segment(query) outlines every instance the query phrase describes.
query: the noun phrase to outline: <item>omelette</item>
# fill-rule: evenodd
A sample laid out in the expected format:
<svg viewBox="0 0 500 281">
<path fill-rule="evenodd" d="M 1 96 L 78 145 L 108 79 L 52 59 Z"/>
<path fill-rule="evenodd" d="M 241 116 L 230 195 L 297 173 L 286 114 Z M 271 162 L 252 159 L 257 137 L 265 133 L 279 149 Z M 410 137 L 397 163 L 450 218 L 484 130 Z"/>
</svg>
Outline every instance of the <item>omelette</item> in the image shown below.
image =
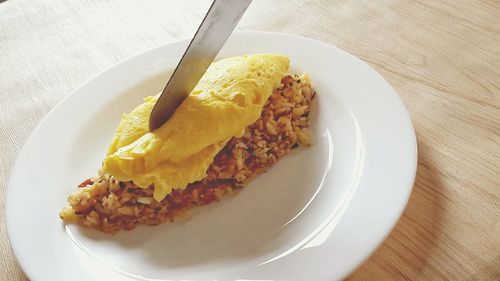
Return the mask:
<svg viewBox="0 0 500 281">
<path fill-rule="evenodd" d="M 310 104 L 315 95 L 307 76 L 288 75 L 289 59 L 285 56 L 274 54 L 257 54 L 226 58 L 213 63 L 199 81 L 197 85 L 165 124 L 150 133 L 148 124 L 150 115 L 159 95 L 146 97 L 143 102 L 129 113 L 122 116 L 105 156 L 98 176 L 86 180 L 79 185 L 79 189 L 68 198 L 69 205 L 60 212 L 60 217 L 67 222 L 75 222 L 107 232 L 114 232 L 121 229 L 131 229 L 140 224 L 156 224 L 173 219 L 193 206 L 207 204 L 234 190 L 248 180 L 266 170 L 282 156 L 300 145 L 307 145 L 311 142 L 305 130 L 309 123 Z"/>
<path fill-rule="evenodd" d="M 104 161 L 104 170 L 120 181 L 132 181 L 144 189 L 154 184 L 154 198 L 160 202 L 174 187 L 183 189 L 189 184 L 200 180 L 206 176 L 206 171 L 215 156 L 232 137 L 242 136 L 245 128 L 258 119 L 265 103 L 271 94 L 273 89 L 279 86 L 281 79 L 288 71 L 289 61 L 287 57 L 278 55 L 255 55 L 226 58 L 212 64 L 194 89 L 165 124 L 153 132 L 148 132 L 148 124 L 149 116 L 159 96 L 149 97 L 128 115 L 123 115 Z"/>
</svg>

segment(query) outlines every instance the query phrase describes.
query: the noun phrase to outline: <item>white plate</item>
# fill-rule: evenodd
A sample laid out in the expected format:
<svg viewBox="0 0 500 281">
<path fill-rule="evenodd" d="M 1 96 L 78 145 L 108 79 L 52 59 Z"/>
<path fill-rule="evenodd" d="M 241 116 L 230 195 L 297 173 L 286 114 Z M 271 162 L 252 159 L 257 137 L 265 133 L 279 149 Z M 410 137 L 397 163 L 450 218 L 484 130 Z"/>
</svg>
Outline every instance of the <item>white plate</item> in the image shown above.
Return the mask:
<svg viewBox="0 0 500 281">
<path fill-rule="evenodd" d="M 260 176 L 235 196 L 231 196 L 218 203 L 197 209 L 191 220 L 153 227 L 142 227 L 112 236 L 74 226 L 65 227 L 57 216 L 68 196 L 82 180 L 95 174 L 121 115 L 141 102 L 142 97 L 159 92 L 187 46 L 188 40 L 156 48 L 120 63 L 91 79 L 61 102 L 44 120 L 26 141 L 13 170 L 8 191 L 6 211 L 8 232 L 12 247 L 22 267 L 32 280 L 215 280 L 335 280 L 347 276 L 377 248 L 395 225 L 407 202 L 413 186 L 417 158 L 415 134 L 407 111 L 398 96 L 384 79 L 365 63 L 338 48 L 306 38 L 276 33 L 248 32 L 234 34 L 220 53 L 220 57 L 257 53 L 280 53 L 290 56 L 293 72 L 308 72 L 318 93 L 313 109 L 312 126 L 313 146 L 297 150 L 277 163 L 268 173 Z"/>
</svg>

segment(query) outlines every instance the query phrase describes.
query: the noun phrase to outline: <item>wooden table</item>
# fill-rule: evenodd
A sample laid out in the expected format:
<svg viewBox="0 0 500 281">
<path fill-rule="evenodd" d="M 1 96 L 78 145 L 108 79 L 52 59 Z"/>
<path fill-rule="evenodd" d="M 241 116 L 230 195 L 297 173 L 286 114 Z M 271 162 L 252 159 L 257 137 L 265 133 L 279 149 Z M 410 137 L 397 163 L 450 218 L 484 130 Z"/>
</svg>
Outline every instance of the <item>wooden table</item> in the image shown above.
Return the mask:
<svg viewBox="0 0 500 281">
<path fill-rule="evenodd" d="M 419 164 L 414 190 L 404 215 L 390 236 L 374 255 L 348 279 L 355 280 L 500 280 L 500 0 L 449 0 L 435 1 L 419 0 L 297 1 L 255 0 L 237 29 L 287 32 L 314 38 L 337 46 L 363 59 L 386 77 L 403 99 L 413 118 L 419 146 Z M 192 36 L 210 3 L 206 1 L 68 0 L 37 1 L 16 0 L 0 1 L 0 60 L 0 204 L 3 209 L 8 178 L 17 154 L 26 138 L 45 114 L 65 96 L 90 77 L 119 61 L 142 52 L 150 48 Z M 2 210 L 0 218 L 0 280 L 26 280 L 9 247 Z"/>
</svg>

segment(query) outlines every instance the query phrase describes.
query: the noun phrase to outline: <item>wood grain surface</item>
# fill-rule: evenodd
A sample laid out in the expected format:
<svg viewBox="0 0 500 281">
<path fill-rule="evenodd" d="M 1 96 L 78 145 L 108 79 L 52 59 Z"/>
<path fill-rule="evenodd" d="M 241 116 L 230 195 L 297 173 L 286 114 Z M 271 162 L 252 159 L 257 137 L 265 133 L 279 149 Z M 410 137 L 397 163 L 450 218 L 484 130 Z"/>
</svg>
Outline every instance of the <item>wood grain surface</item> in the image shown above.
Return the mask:
<svg viewBox="0 0 500 281">
<path fill-rule="evenodd" d="M 399 93 L 411 114 L 417 134 L 419 153 L 418 171 L 413 193 L 402 218 L 384 244 L 348 280 L 500 280 L 500 1 L 496 0 L 391 0 L 273 1 L 255 0 L 237 28 L 241 30 L 261 30 L 294 33 L 333 44 L 363 59 L 383 75 Z M 3 208 L 8 178 L 16 157 L 24 141 L 43 116 L 63 98 L 87 79 L 117 62 L 156 46 L 192 36 L 209 5 L 210 1 L 64 0 L 9 0 L 0 2 L 0 205 L 0 280 L 26 280 L 15 260 L 7 240 Z"/>
</svg>

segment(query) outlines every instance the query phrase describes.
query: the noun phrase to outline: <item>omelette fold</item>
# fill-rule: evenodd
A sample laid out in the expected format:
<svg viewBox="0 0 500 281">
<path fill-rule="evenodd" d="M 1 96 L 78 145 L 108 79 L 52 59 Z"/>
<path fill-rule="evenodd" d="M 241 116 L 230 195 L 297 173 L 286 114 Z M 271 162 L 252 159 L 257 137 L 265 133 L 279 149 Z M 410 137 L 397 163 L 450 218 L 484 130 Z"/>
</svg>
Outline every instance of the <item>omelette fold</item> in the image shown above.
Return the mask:
<svg viewBox="0 0 500 281">
<path fill-rule="evenodd" d="M 175 188 L 183 189 L 189 184 L 203 179 L 206 175 L 206 170 L 216 155 L 232 137 L 242 136 L 245 128 L 257 120 L 261 114 L 264 105 L 274 89 L 280 85 L 281 79 L 287 73 L 289 66 L 289 59 L 285 56 L 269 54 L 260 54 L 226 58 L 213 63 L 208 69 L 190 95 L 186 98 L 167 122 L 155 131 L 149 133 L 148 126 L 149 116 L 159 96 L 147 97 L 144 102 L 128 114 L 123 115 L 104 160 L 104 171 L 115 177 L 118 181 L 132 181 L 140 187 L 154 186 L 154 198 L 159 202 Z"/>
</svg>

